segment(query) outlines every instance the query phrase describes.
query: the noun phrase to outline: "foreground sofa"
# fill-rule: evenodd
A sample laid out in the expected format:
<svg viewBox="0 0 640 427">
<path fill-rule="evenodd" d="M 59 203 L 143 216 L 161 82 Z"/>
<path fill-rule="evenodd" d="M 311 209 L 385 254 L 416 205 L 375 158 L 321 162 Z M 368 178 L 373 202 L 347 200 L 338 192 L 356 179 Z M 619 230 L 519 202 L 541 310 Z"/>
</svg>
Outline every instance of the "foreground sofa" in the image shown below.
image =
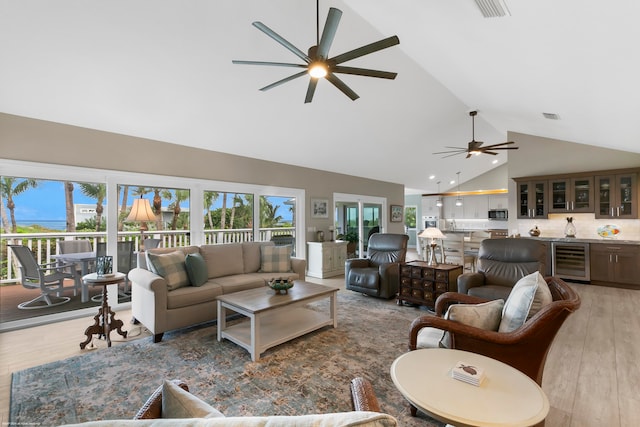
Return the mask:
<svg viewBox="0 0 640 427">
<path fill-rule="evenodd" d="M 271 242 L 247 242 L 234 244 L 191 246 L 176 248 L 157 248 L 138 254 L 138 267 L 129 272 L 132 290 L 132 314 L 135 321 L 142 323 L 154 336 L 154 342 L 160 342 L 165 332 L 217 319 L 217 296 L 264 286 L 271 278 L 287 278 L 293 280 L 305 278 L 306 260 L 290 257 L 291 250 L 290 246 L 276 246 Z"/>
<path fill-rule="evenodd" d="M 217 426 L 226 427 L 313 426 L 321 427 L 328 426 L 394 427 L 398 425 L 397 420 L 392 416 L 382 413 L 370 382 L 364 378 L 358 377 L 351 380 L 351 391 L 353 412 L 346 412 L 291 416 L 271 416 L 227 417 L 206 403 L 189 393 L 188 385 L 179 380 L 167 381 L 154 392 L 144 405 L 138 412 L 133 420 L 113 420 L 93 421 L 73 425 L 86 427 L 90 426 L 99 427 L 129 425 L 136 426 Z"/>
</svg>

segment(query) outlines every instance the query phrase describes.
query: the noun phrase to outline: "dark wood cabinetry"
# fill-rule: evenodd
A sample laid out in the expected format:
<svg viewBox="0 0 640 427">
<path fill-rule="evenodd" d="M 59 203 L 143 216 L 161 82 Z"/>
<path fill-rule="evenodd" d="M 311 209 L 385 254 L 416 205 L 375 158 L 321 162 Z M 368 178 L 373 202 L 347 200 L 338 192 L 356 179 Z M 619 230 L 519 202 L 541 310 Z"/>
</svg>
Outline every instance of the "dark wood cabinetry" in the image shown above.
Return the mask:
<svg viewBox="0 0 640 427">
<path fill-rule="evenodd" d="M 518 218 L 547 218 L 548 214 L 557 213 L 595 213 L 597 218 L 615 218 L 634 219 L 638 218 L 638 201 L 640 194 L 637 183 L 639 168 L 574 173 L 531 177 L 519 177 L 514 179 L 517 185 L 518 208 Z"/>
<path fill-rule="evenodd" d="M 640 288 L 640 248 L 636 245 L 628 245 L 597 243 L 590 244 L 590 267 L 591 283 L 601 285 L 622 285 L 634 288 Z"/>
<path fill-rule="evenodd" d="M 517 183 L 518 205 L 518 218 L 547 218 L 548 211 L 547 202 L 547 188 L 548 184 L 546 180 L 532 181 L 523 181 Z"/>
<path fill-rule="evenodd" d="M 441 264 L 437 266 L 429 266 L 426 262 L 420 261 L 412 261 L 400 265 L 400 284 L 397 299 L 399 306 L 404 301 L 433 308 L 436 300 L 439 295 L 445 292 L 457 292 L 457 278 L 463 271 L 462 266 L 449 264 Z"/>
<path fill-rule="evenodd" d="M 585 176 L 583 177 L 549 179 L 549 213 L 569 213 L 594 212 L 594 199 L 593 176 Z"/>
<path fill-rule="evenodd" d="M 608 175 L 595 177 L 596 202 L 595 212 L 596 218 L 638 218 L 637 185 L 636 187 L 637 174 L 633 173 L 628 174 Z"/>
</svg>

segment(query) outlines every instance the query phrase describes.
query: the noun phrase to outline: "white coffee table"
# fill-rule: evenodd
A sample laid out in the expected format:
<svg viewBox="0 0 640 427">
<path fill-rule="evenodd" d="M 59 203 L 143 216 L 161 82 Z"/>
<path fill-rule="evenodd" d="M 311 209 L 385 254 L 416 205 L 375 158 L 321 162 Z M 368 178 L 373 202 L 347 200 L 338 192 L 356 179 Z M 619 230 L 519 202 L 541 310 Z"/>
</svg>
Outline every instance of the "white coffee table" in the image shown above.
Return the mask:
<svg viewBox="0 0 640 427">
<path fill-rule="evenodd" d="M 548 399 L 537 383 L 516 369 L 499 361 L 477 354 L 459 350 L 441 349 L 421 349 L 406 353 L 396 359 L 391 366 L 391 374 L 394 384 L 411 405 L 442 422 L 450 423 L 457 427 L 470 426 L 498 426 L 522 427 L 535 425 L 547 416 L 549 409 Z M 451 370 L 458 361 L 466 362 L 471 365 L 484 368 L 486 377 L 479 387 L 452 378 Z"/>
<path fill-rule="evenodd" d="M 276 294 L 268 287 L 259 288 L 218 296 L 218 328 L 217 337 L 219 342 L 225 338 L 248 350 L 253 361 L 259 360 L 260 354 L 270 348 L 321 328 L 330 325 L 337 328 L 337 294 L 338 288 L 324 285 L 310 283 L 302 281 L 295 281 L 293 287 L 289 289 L 287 294 Z M 305 307 L 309 303 L 327 298 L 330 300 L 328 314 Z M 227 310 L 242 314 L 249 319 L 230 325 L 226 324 Z"/>
</svg>

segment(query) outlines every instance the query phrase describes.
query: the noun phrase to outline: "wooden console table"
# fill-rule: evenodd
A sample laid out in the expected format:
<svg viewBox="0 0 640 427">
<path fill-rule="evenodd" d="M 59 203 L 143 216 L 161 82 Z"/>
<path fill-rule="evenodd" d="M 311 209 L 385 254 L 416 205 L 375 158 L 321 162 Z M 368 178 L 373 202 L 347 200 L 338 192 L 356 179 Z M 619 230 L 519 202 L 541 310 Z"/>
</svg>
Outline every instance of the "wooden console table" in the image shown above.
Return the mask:
<svg viewBox="0 0 640 427">
<path fill-rule="evenodd" d="M 446 264 L 440 264 L 436 266 L 431 266 L 423 261 L 411 261 L 400 265 L 400 281 L 399 290 L 397 296 L 397 304 L 401 305 L 404 301 L 433 308 L 436 300 L 439 295 L 445 292 L 457 292 L 457 278 L 463 271 L 462 265 Z"/>
<path fill-rule="evenodd" d="M 124 323 L 120 320 L 115 318 L 115 314 L 108 305 L 107 294 L 107 285 L 120 283 L 124 281 L 127 276 L 123 273 L 117 272 L 109 276 L 99 276 L 95 273 L 93 273 L 83 276 L 82 280 L 86 283 L 93 285 L 98 285 L 103 286 L 102 305 L 94 319 L 94 324 L 90 326 L 85 330 L 86 340 L 80 343 L 80 348 L 84 349 L 89 342 L 91 341 L 93 334 L 97 334 L 104 335 L 107 342 L 108 347 L 111 347 L 110 333 L 113 329 L 117 329 L 118 334 L 126 338 L 128 332 L 121 330 Z"/>
</svg>

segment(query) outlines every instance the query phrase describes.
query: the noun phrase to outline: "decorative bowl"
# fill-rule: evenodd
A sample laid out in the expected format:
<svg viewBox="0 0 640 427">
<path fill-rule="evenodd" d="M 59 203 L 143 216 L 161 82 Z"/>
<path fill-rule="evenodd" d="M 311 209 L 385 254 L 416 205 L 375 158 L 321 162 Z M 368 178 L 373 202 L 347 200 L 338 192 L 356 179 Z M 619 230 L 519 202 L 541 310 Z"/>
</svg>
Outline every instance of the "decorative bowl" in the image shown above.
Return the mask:
<svg viewBox="0 0 640 427">
<path fill-rule="evenodd" d="M 284 279 L 281 278 L 277 279 L 271 279 L 267 284 L 271 289 L 275 291 L 276 294 L 287 294 L 289 289 L 293 287 L 294 283 L 289 279 Z"/>
<path fill-rule="evenodd" d="M 604 225 L 600 227 L 598 227 L 597 231 L 598 235 L 604 238 L 614 238 L 619 234 L 621 233 L 621 229 L 618 226 L 614 225 Z"/>
</svg>

